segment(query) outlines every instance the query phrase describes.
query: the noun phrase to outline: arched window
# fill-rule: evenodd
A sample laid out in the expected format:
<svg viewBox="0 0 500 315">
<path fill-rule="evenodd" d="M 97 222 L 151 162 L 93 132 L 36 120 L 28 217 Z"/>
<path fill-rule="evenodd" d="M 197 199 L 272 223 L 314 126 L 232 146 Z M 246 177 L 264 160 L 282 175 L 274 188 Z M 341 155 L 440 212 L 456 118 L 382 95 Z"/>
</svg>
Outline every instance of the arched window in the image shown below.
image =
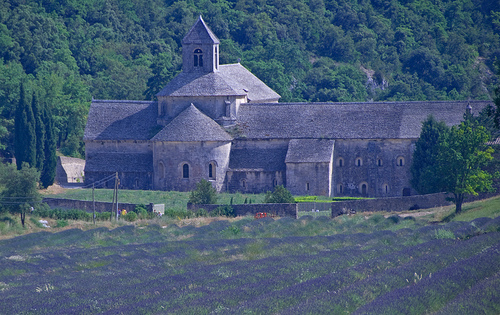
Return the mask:
<svg viewBox="0 0 500 315">
<path fill-rule="evenodd" d="M 368 184 L 366 182 L 362 182 L 361 184 L 360 182 L 359 189 L 359 193 L 363 195 L 366 195 L 368 190 Z"/>
<path fill-rule="evenodd" d="M 310 185 L 308 181 L 306 184 L 306 191 L 309 191 L 310 189 Z"/>
<path fill-rule="evenodd" d="M 201 49 L 196 49 L 194 52 L 194 67 L 203 67 L 203 53 Z"/>
<path fill-rule="evenodd" d="M 377 165 L 380 167 L 381 166 L 383 166 L 383 162 L 382 159 L 379 158 L 377 161 Z"/>
<path fill-rule="evenodd" d="M 216 178 L 216 164 L 214 162 L 210 162 L 208 166 L 208 176 L 210 180 L 215 180 Z"/>
<path fill-rule="evenodd" d="M 242 179 L 240 182 L 241 187 L 245 190 L 247 188 L 247 184 L 245 179 Z"/>
<path fill-rule="evenodd" d="M 339 158 L 338 158 L 337 162 L 337 166 L 339 167 L 343 167 L 344 163 L 344 159 L 341 157 Z"/>
<path fill-rule="evenodd" d="M 184 165 L 183 163 L 182 172 L 182 177 L 187 179 L 188 177 L 189 179 L 189 166 L 186 162 Z"/>
<path fill-rule="evenodd" d="M 397 158 L 397 166 L 404 166 L 405 162 L 405 161 L 404 157 L 400 156 Z"/>
<path fill-rule="evenodd" d="M 384 194 L 388 194 L 389 190 L 389 186 L 388 184 L 384 184 L 382 187 L 382 191 Z"/>
<path fill-rule="evenodd" d="M 361 157 L 357 157 L 359 158 L 356 158 L 355 163 L 356 166 L 361 166 L 363 165 L 363 161 Z"/>
</svg>

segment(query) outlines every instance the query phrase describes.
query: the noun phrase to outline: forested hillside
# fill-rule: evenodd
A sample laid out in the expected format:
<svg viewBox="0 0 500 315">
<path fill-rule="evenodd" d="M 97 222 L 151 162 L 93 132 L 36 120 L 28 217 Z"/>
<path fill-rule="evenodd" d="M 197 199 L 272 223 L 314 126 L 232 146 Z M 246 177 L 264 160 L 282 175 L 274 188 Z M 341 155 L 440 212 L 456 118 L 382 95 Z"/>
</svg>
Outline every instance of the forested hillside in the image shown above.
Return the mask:
<svg viewBox="0 0 500 315">
<path fill-rule="evenodd" d="M 84 155 L 82 139 L 90 99 L 150 99 L 181 69 L 181 40 L 200 14 L 221 41 L 221 64 L 237 62 L 240 58 L 242 64 L 282 95 L 282 101 L 343 101 L 404 100 L 490 99 L 497 82 L 494 63 L 500 56 L 500 0 L 494 0 L 266 0 L 203 0 L 199 1 L 143 0 L 0 0 L 0 78 L 1 142 L 4 157 L 12 154 L 15 109 L 19 102 L 20 84 L 24 81 L 28 102 L 35 92 L 40 102 L 49 109 L 54 118 L 58 147 L 63 154 L 77 156 Z"/>
</svg>

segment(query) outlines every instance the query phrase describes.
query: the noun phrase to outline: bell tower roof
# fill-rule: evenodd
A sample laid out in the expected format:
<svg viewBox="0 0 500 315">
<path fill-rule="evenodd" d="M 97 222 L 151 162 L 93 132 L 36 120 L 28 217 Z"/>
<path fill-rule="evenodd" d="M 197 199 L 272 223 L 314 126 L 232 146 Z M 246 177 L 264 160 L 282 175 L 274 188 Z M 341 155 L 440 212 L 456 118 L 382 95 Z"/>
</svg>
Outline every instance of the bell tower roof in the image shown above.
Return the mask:
<svg viewBox="0 0 500 315">
<path fill-rule="evenodd" d="M 219 44 L 220 42 L 218 38 L 215 35 L 208 27 L 200 15 L 199 18 L 195 24 L 192 27 L 185 37 L 183 38 L 182 43 L 183 45 L 190 44 L 199 44 L 197 45 L 206 44 Z"/>
</svg>

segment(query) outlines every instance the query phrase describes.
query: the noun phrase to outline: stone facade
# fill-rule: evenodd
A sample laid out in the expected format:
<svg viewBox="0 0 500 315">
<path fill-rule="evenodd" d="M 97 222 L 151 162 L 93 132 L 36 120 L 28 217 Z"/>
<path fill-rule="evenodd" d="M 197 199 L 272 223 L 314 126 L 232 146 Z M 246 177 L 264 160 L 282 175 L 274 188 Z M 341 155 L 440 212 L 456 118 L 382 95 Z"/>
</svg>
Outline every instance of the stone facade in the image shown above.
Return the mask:
<svg viewBox="0 0 500 315">
<path fill-rule="evenodd" d="M 84 179 L 84 174 L 85 160 L 71 157 L 59 156 L 57 160 L 56 175 L 56 182 L 60 184 L 77 183 L 83 183 Z"/>
<path fill-rule="evenodd" d="M 200 17 L 183 40 L 183 70 L 157 94 L 158 102 L 93 100 L 89 113 L 84 139 L 86 146 L 85 183 L 90 184 L 118 171 L 121 188 L 190 191 L 202 179 L 209 180 L 219 192 L 265 193 L 278 185 L 283 185 L 296 195 L 395 197 L 415 194 L 410 185 L 410 167 L 414 145 L 420 134 L 422 123 L 430 114 L 449 125 L 459 124 L 467 107 L 471 105 L 474 115 L 486 106 L 492 105 L 492 101 L 451 101 L 340 103 L 278 103 L 280 96 L 240 64 L 219 65 L 219 40 Z"/>
<path fill-rule="evenodd" d="M 375 140 L 358 139 L 354 140 L 336 140 L 335 154 L 334 158 L 335 162 L 335 169 L 333 177 L 333 181 L 335 184 L 334 196 L 385 197 L 392 197 L 412 194 L 416 193 L 411 188 L 410 184 L 411 174 L 409 169 L 416 139 L 385 139 Z"/>
</svg>

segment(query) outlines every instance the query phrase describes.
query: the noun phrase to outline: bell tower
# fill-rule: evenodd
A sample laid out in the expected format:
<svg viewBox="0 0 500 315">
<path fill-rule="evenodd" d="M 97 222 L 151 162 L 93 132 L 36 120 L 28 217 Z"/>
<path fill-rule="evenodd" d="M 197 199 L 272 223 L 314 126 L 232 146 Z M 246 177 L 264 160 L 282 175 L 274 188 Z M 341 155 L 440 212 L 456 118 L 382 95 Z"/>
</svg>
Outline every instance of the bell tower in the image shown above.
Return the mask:
<svg viewBox="0 0 500 315">
<path fill-rule="evenodd" d="M 183 53 L 183 72 L 190 72 L 209 73 L 218 71 L 219 65 L 219 40 L 207 26 L 200 15 L 200 17 L 183 39 L 182 41 Z"/>
</svg>

